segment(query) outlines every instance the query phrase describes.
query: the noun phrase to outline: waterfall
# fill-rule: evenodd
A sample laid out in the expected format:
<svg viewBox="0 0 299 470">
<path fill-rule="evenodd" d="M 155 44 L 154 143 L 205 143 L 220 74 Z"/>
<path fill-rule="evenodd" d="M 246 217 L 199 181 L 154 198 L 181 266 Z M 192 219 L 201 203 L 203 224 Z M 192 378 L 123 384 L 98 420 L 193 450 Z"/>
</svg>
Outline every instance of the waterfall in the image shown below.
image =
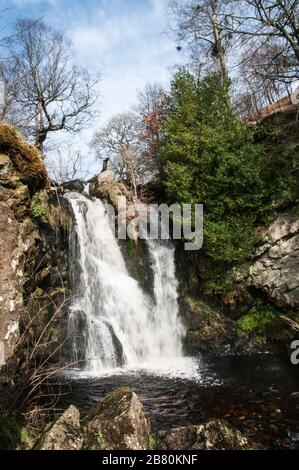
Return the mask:
<svg viewBox="0 0 299 470">
<path fill-rule="evenodd" d="M 153 298 L 145 293 L 136 280 L 130 277 L 120 248 L 109 223 L 104 204 L 99 200 L 93 201 L 78 193 L 70 193 L 66 196 L 70 203 L 74 216 L 74 226 L 71 237 L 70 269 L 74 287 L 74 297 L 71 303 L 69 318 L 69 334 L 71 338 L 74 360 L 84 360 L 85 368 L 90 371 L 97 372 L 122 366 L 137 367 L 155 366 L 162 360 L 175 360 L 182 357 L 182 349 L 181 340 L 184 330 L 178 314 L 177 289 L 177 282 L 175 274 L 174 249 L 172 244 L 157 240 L 148 240 L 147 242 L 152 264 L 154 282 L 153 291 Z"/>
</svg>

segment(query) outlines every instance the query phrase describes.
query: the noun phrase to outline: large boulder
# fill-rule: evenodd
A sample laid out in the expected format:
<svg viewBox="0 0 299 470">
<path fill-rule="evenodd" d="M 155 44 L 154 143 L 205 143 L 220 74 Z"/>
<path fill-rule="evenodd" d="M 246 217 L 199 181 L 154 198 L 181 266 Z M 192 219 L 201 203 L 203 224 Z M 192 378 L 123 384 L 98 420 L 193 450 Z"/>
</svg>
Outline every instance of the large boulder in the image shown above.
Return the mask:
<svg viewBox="0 0 299 470">
<path fill-rule="evenodd" d="M 164 450 L 236 450 L 259 449 L 259 445 L 254 443 L 239 431 L 230 425 L 224 420 L 218 420 L 214 419 L 200 425 L 191 425 L 183 427 L 175 428 L 169 431 L 159 445 L 159 449 Z"/>
<path fill-rule="evenodd" d="M 104 450 L 147 450 L 150 433 L 150 424 L 144 412 L 143 406 L 134 392 L 126 387 L 117 390 L 108 395 L 105 399 L 97 403 L 91 410 L 85 419 L 83 431 L 84 437 L 84 445 L 85 449 Z"/>
<path fill-rule="evenodd" d="M 263 238 L 264 242 L 256 254 L 257 258 L 256 262 L 250 267 L 248 276 L 246 280 L 247 286 L 262 290 L 277 307 L 299 308 L 299 218 L 295 211 L 290 211 L 278 216 L 276 220 L 270 225 Z"/>
<path fill-rule="evenodd" d="M 42 437 L 35 447 L 35 450 L 81 450 L 83 443 L 83 437 L 80 428 L 80 414 L 78 410 L 75 406 L 71 405 L 57 420 Z"/>
<path fill-rule="evenodd" d="M 101 173 L 93 178 L 90 183 L 89 192 L 92 197 L 96 197 L 105 200 L 113 205 L 116 210 L 118 206 L 118 201 L 120 197 L 125 197 L 128 203 L 132 203 L 132 196 L 130 192 L 126 188 L 123 184 L 115 180 L 113 172 L 108 170 Z"/>
</svg>

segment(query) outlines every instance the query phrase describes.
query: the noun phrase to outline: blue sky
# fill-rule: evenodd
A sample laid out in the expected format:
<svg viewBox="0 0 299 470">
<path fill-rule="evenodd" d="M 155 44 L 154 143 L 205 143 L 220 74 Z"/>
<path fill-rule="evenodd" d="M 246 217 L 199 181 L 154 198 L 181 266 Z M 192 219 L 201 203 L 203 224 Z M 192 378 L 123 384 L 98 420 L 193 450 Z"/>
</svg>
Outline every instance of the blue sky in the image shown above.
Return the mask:
<svg viewBox="0 0 299 470">
<path fill-rule="evenodd" d="M 95 163 L 88 144 L 95 129 L 99 128 L 114 114 L 125 111 L 135 104 L 138 89 L 142 90 L 148 82 L 157 82 L 167 87 L 174 67 L 184 60 L 176 48 L 175 42 L 165 34 L 167 27 L 167 0 L 4 0 L 0 0 L 1 10 L 0 26 L 5 28 L 1 34 L 8 33 L 15 20 L 19 18 L 43 18 L 44 22 L 53 27 L 62 30 L 72 40 L 77 63 L 96 73 L 101 72 L 101 79 L 98 91 L 100 116 L 79 136 L 72 137 L 61 134 L 52 137 L 50 142 L 60 146 L 60 150 L 71 142 L 73 146 L 80 149 L 86 156 L 91 172 L 97 171 L 99 163 Z"/>
<path fill-rule="evenodd" d="M 173 67 L 183 59 L 176 49 L 175 42 L 164 33 L 167 28 L 167 0 L 2 0 L 2 6 L 8 9 L 2 13 L 1 24 L 13 24 L 16 18 L 25 17 L 43 18 L 46 23 L 56 28 L 61 29 L 72 39 L 77 62 L 87 68 L 96 72 L 101 70 L 102 78 L 99 89 L 100 93 L 101 123 L 117 112 L 124 111 L 134 103 L 137 89 L 142 89 L 147 82 L 159 82 L 167 86 Z"/>
</svg>

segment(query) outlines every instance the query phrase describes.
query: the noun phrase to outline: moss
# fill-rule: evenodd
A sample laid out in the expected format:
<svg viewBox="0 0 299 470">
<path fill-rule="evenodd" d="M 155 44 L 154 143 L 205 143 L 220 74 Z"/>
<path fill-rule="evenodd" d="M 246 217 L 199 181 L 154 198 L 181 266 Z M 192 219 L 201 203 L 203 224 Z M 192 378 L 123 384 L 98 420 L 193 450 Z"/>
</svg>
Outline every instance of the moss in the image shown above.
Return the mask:
<svg viewBox="0 0 299 470">
<path fill-rule="evenodd" d="M 40 299 L 44 297 L 45 293 L 42 288 L 37 288 L 33 293 L 32 295 L 34 299 Z"/>
<path fill-rule="evenodd" d="M 5 416 L 0 416 L 0 450 L 15 450 L 20 442 L 21 440 L 21 436 L 22 426 L 15 417 Z"/>
<path fill-rule="evenodd" d="M 22 176 L 22 178 L 29 186 L 33 192 L 44 187 L 47 183 L 48 179 L 47 175 L 47 171 L 40 152 L 33 146 L 29 144 L 23 139 L 18 131 L 11 126 L 4 122 L 0 122 L 0 152 L 1 152 L 9 156 L 15 168 L 19 171 Z"/>
<path fill-rule="evenodd" d="M 253 332 L 262 334 L 267 333 L 268 326 L 275 320 L 276 320 L 279 314 L 278 314 L 277 310 L 266 305 L 263 305 L 261 301 L 258 301 L 256 305 L 250 309 L 248 313 L 237 320 L 237 325 L 244 331 L 249 333 Z"/>
<path fill-rule="evenodd" d="M 159 441 L 159 440 L 156 434 L 150 434 L 149 441 L 149 450 L 155 450 L 157 448 Z"/>
<path fill-rule="evenodd" d="M 33 447 L 34 441 L 34 440 L 27 428 L 23 427 L 20 432 L 20 442 L 18 446 L 18 450 L 29 450 Z"/>
</svg>

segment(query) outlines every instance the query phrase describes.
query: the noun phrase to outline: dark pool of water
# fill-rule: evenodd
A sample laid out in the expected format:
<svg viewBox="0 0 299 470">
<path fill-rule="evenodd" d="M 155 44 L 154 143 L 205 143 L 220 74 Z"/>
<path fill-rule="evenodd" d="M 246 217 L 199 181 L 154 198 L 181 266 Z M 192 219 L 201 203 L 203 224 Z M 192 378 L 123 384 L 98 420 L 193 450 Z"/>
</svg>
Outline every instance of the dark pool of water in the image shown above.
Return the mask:
<svg viewBox="0 0 299 470">
<path fill-rule="evenodd" d="M 67 377 L 69 393 L 63 397 L 61 404 L 63 408 L 71 403 L 77 406 L 83 414 L 88 411 L 93 404 L 112 391 L 123 386 L 129 386 L 136 392 L 143 404 L 150 418 L 153 431 L 165 430 L 175 426 L 198 423 L 211 418 L 225 418 L 228 422 L 256 440 L 271 448 L 299 448 L 299 396 L 294 393 L 299 391 L 299 366 L 292 366 L 284 360 L 269 355 L 246 358 L 241 357 L 207 358 L 197 359 L 201 380 L 186 378 L 161 376 L 147 373 L 111 375 L 104 377 Z"/>
</svg>

